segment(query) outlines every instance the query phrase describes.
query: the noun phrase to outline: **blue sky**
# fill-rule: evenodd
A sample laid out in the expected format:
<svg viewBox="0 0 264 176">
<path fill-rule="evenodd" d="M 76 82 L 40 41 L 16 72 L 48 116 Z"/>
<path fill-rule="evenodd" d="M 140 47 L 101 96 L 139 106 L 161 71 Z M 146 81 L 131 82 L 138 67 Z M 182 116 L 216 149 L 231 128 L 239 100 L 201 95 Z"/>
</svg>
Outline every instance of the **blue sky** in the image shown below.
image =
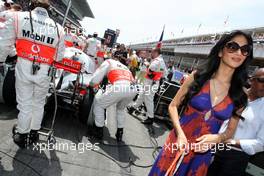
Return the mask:
<svg viewBox="0 0 264 176">
<path fill-rule="evenodd" d="M 248 28 L 255 27 L 264 27 L 264 0 L 135 0 L 131 1 L 125 0 L 87 0 L 95 16 L 95 19 L 85 18 L 82 22 L 83 27 L 87 30 L 88 33 L 98 32 L 100 36 L 103 36 L 104 32 L 107 28 L 114 29 L 120 29 L 120 36 L 117 41 L 128 44 L 133 43 L 138 43 L 158 40 L 164 24 L 166 25 L 164 39 L 176 38 L 200 34 L 220 32 L 227 30 Z M 226 24 L 223 23 L 227 20 Z"/>
</svg>

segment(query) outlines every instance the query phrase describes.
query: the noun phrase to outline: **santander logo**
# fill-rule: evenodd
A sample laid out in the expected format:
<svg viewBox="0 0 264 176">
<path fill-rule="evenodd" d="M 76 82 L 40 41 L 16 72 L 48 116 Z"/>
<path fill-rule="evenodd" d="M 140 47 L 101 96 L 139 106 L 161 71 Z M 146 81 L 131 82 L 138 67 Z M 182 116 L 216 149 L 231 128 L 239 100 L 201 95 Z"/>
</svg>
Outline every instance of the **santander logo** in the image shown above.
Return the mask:
<svg viewBox="0 0 264 176">
<path fill-rule="evenodd" d="M 81 68 L 81 64 L 78 62 L 68 59 L 64 58 L 62 62 L 63 64 L 67 66 L 72 67 L 79 70 Z"/>
</svg>

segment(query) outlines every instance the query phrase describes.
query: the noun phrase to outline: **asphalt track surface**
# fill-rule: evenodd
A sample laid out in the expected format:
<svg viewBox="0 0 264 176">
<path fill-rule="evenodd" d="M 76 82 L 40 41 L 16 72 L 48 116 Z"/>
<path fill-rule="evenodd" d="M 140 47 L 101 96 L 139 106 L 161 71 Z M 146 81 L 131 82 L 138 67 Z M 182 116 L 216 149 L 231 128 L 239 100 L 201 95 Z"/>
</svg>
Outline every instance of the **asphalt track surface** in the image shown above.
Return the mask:
<svg viewBox="0 0 264 176">
<path fill-rule="evenodd" d="M 109 108 L 107 112 L 107 121 L 104 130 L 104 135 L 103 144 L 97 144 L 97 141 L 87 136 L 87 126 L 80 123 L 78 119 L 72 113 L 62 110 L 58 111 L 55 123 L 55 136 L 57 141 L 55 146 L 50 145 L 50 148 L 47 147 L 47 138 L 41 135 L 41 141 L 42 149 L 40 152 L 40 145 L 36 146 L 32 146 L 27 149 L 20 149 L 12 142 L 12 128 L 16 121 L 17 112 L 16 108 L 0 104 L 0 176 L 80 176 L 104 176 L 108 175 L 115 176 L 142 176 L 147 175 L 151 167 L 148 167 L 155 161 L 152 159 L 158 155 L 159 147 L 163 145 L 168 134 L 169 130 L 163 123 L 155 122 L 151 128 L 140 123 L 138 119 L 134 118 L 126 113 L 126 124 L 122 143 L 117 144 L 115 137 L 116 127 L 116 123 L 114 107 Z M 49 125 L 51 120 L 52 115 L 48 114 L 44 121 L 45 126 Z"/>
</svg>

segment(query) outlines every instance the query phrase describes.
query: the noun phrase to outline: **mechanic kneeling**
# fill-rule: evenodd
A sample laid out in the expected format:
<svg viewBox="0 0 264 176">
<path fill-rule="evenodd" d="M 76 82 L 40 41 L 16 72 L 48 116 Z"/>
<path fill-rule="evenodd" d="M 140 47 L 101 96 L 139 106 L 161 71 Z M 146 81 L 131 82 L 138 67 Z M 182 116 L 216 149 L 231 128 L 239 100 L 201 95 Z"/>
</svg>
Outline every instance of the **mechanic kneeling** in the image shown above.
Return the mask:
<svg viewBox="0 0 264 176">
<path fill-rule="evenodd" d="M 64 52 L 64 33 L 63 28 L 54 22 L 48 15 L 47 9 L 49 6 L 49 0 L 31 0 L 31 9 L 35 9 L 30 12 L 16 12 L 5 24 L 5 28 L 9 30 L 0 30 L 0 45 L 1 57 L 6 58 L 15 43 L 18 57 L 15 70 L 16 81 L 17 107 L 19 111 L 16 131 L 13 137 L 14 141 L 19 147 L 23 148 L 38 140 L 38 135 L 37 131 L 41 128 L 41 124 L 43 116 L 45 100 L 49 88 L 50 78 L 48 75 L 48 71 L 55 58 L 57 61 L 62 59 Z"/>
<path fill-rule="evenodd" d="M 105 120 L 105 109 L 110 106 L 116 104 L 117 128 L 116 134 L 116 138 L 118 142 L 122 141 L 123 130 L 125 123 L 125 108 L 133 99 L 137 93 L 137 89 L 134 83 L 134 79 L 129 69 L 118 60 L 110 59 L 104 61 L 96 71 L 93 75 L 89 86 L 94 86 L 99 84 L 103 80 L 106 75 L 108 80 L 110 84 L 106 86 L 106 90 L 99 89 L 95 96 L 94 103 L 94 107 L 93 112 L 95 116 L 95 124 L 94 129 L 91 134 L 98 139 L 101 140 L 103 136 L 103 128 Z"/>
</svg>

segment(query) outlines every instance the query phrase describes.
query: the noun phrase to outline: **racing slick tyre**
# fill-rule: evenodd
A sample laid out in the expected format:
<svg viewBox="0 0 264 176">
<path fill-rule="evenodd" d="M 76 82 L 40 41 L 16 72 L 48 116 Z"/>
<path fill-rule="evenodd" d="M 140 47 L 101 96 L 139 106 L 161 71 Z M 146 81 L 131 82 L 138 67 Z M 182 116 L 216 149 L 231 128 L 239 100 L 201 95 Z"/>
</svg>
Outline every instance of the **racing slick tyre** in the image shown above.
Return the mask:
<svg viewBox="0 0 264 176">
<path fill-rule="evenodd" d="M 80 106 L 79 117 L 79 119 L 82 123 L 87 124 L 88 120 L 88 119 L 90 112 L 93 102 L 95 93 L 94 94 L 93 88 L 88 87 L 87 92 L 84 97 L 83 101 Z"/>
<path fill-rule="evenodd" d="M 10 67 L 7 72 L 3 83 L 3 88 L 2 95 L 4 100 L 7 105 L 16 105 L 16 98 L 15 81 L 15 71 L 14 67 Z"/>
</svg>

